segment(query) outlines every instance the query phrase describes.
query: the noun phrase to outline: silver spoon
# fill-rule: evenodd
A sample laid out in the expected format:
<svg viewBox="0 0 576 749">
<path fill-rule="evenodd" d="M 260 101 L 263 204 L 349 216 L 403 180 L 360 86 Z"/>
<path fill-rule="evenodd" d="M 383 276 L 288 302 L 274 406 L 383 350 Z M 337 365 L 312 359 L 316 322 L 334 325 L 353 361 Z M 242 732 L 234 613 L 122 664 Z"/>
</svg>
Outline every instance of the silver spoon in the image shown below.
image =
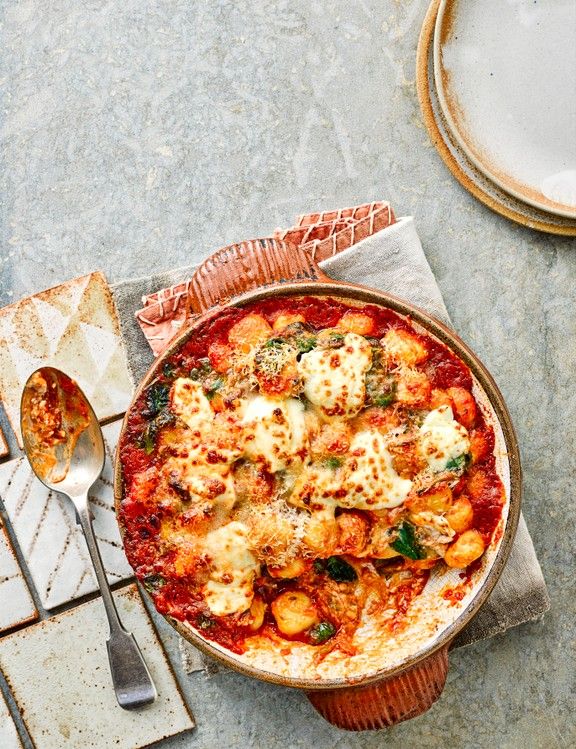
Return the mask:
<svg viewBox="0 0 576 749">
<path fill-rule="evenodd" d="M 139 708 L 153 702 L 158 694 L 134 636 L 125 629 L 120 620 L 106 576 L 92 526 L 92 518 L 89 505 L 88 492 L 101 473 L 105 462 L 104 441 L 99 423 L 88 401 L 76 383 L 60 370 L 50 367 L 42 367 L 30 376 L 24 388 L 21 404 L 21 429 L 26 453 L 35 474 L 49 489 L 60 492 L 72 501 L 76 509 L 78 523 L 82 527 L 108 618 L 110 632 L 107 645 L 112 680 L 119 705 L 128 710 Z"/>
</svg>

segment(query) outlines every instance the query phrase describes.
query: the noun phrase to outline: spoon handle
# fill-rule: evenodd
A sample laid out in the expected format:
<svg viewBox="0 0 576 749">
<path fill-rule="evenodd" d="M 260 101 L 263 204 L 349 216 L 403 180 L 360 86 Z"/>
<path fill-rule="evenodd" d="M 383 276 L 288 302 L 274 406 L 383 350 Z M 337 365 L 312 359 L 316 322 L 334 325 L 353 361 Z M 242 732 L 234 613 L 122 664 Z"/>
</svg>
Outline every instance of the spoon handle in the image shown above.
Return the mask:
<svg viewBox="0 0 576 749">
<path fill-rule="evenodd" d="M 109 622 L 110 634 L 107 644 L 108 655 L 112 679 L 118 703 L 123 708 L 128 710 L 139 708 L 156 700 L 157 693 L 153 681 L 134 636 L 123 627 L 109 586 L 92 525 L 92 518 L 87 495 L 72 498 L 76 507 L 78 519 L 84 534 Z"/>
</svg>

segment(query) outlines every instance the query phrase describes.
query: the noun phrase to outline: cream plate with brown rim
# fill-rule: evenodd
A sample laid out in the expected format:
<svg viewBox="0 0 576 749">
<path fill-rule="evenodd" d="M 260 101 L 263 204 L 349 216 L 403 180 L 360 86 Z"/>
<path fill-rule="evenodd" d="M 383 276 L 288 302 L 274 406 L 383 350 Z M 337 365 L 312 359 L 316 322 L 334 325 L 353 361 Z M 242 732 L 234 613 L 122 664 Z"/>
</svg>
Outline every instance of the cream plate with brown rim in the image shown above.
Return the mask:
<svg viewBox="0 0 576 749">
<path fill-rule="evenodd" d="M 448 125 L 459 144 L 474 164 L 501 188 L 524 202 L 555 215 L 576 218 L 576 40 L 576 3 L 572 0 L 455 0 L 442 0 L 437 15 L 434 38 L 434 74 L 439 101 Z"/>
<path fill-rule="evenodd" d="M 418 43 L 416 69 L 416 87 L 424 125 L 434 146 L 445 164 L 455 178 L 470 194 L 496 213 L 528 228 L 557 235 L 576 236 L 576 219 L 557 215 L 537 208 L 519 199 L 502 189 L 477 168 L 461 147 L 446 122 L 439 103 L 434 80 L 433 47 L 434 28 L 440 0 L 431 0 L 421 30 Z"/>
</svg>

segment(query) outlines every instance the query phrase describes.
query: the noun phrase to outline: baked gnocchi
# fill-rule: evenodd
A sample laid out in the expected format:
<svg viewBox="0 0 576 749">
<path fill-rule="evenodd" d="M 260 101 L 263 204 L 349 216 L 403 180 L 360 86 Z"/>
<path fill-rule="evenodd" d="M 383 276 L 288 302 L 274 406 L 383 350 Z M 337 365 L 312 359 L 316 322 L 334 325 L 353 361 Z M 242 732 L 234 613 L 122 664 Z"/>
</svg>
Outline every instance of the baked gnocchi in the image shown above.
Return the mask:
<svg viewBox="0 0 576 749">
<path fill-rule="evenodd" d="M 252 638 L 263 637 L 280 644 L 295 640 L 315 648 L 319 658 L 336 648 L 351 654 L 364 609 L 390 612 L 389 629 L 397 634 L 404 625 L 411 603 L 425 587 L 431 568 L 464 570 L 483 555 L 499 523 L 504 494 L 495 466 L 494 435 L 474 397 L 470 371 L 447 347 L 389 310 L 373 305 L 350 305 L 334 298 L 275 298 L 226 310 L 196 331 L 162 366 L 156 379 L 143 390 L 130 413 L 120 450 L 125 488 L 120 515 L 129 560 L 161 612 L 195 627 L 202 635 L 235 652 L 243 652 Z"/>
</svg>

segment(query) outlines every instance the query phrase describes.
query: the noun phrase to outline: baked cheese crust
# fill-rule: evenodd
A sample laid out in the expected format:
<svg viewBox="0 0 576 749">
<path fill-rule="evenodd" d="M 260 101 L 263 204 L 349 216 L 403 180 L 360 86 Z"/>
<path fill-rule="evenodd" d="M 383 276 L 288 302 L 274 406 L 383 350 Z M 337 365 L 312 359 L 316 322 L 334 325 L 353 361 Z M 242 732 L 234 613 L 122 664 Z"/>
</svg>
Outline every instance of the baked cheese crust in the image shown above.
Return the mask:
<svg viewBox="0 0 576 749">
<path fill-rule="evenodd" d="M 255 637 L 266 637 L 280 649 L 295 641 L 316 647 L 319 659 L 336 649 L 353 654 L 354 637 L 365 616 L 387 611 L 391 632 L 399 632 L 412 603 L 425 586 L 431 569 L 442 565 L 464 570 L 481 558 L 500 519 L 504 492 L 494 464 L 494 435 L 473 395 L 469 369 L 445 346 L 389 310 L 372 305 L 356 306 L 325 297 L 270 300 L 228 311 L 193 336 L 167 360 L 133 407 L 121 449 L 125 486 L 121 515 L 128 558 L 161 612 L 194 626 L 204 636 L 240 654 Z"/>
</svg>

